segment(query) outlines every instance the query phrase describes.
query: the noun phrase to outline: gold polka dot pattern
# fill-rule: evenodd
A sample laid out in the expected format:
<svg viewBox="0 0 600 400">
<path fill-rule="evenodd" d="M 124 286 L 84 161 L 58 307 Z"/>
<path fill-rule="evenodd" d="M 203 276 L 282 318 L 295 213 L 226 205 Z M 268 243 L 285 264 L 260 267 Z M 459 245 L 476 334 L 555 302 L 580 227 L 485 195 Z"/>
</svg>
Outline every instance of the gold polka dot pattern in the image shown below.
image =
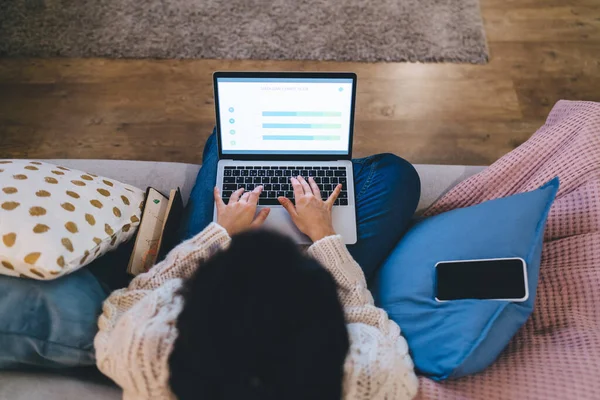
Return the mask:
<svg viewBox="0 0 600 400">
<path fill-rule="evenodd" d="M 40 190 L 36 192 L 36 196 L 41 197 L 50 197 L 51 195 L 51 193 L 45 190 Z"/>
<path fill-rule="evenodd" d="M 30 272 L 37 276 L 41 278 L 44 278 L 44 276 L 41 272 L 34 268 L 32 268 L 31 267 Z"/>
<path fill-rule="evenodd" d="M 2 203 L 1 208 L 5 210 L 10 211 L 16 209 L 18 206 L 19 208 L 20 203 L 12 201 L 8 201 L 10 202 L 6 202 Z"/>
<path fill-rule="evenodd" d="M 3 242 L 6 247 L 11 247 L 15 244 L 16 240 L 16 233 L 12 232 L 13 233 L 10 233 L 3 235 L 2 240 L 3 238 Z"/>
<path fill-rule="evenodd" d="M 65 224 L 65 228 L 70 232 L 74 234 L 78 232 L 78 228 L 75 222 L 70 221 Z"/>
<path fill-rule="evenodd" d="M 93 215 L 85 213 L 85 219 L 88 223 L 89 225 L 94 226 L 96 223 L 96 221 Z"/>
<path fill-rule="evenodd" d="M 45 209 L 42 207 L 35 206 L 30 208 L 29 213 L 31 216 L 35 216 L 35 217 L 44 215 L 47 213 Z"/>
<path fill-rule="evenodd" d="M 2 160 L 0 179 L 0 274 L 29 279 L 52 280 L 83 267 L 135 235 L 141 219 L 141 210 L 137 207 L 144 202 L 144 191 L 106 177 L 44 162 L 24 160 Z"/>
<path fill-rule="evenodd" d="M 90 253 L 87 249 L 84 253 L 84 255 L 80 261 L 79 263 L 80 265 L 84 265 L 86 261 L 86 260 L 90 254 Z"/>
<path fill-rule="evenodd" d="M 50 230 L 50 227 L 44 224 L 36 224 L 33 229 L 33 232 L 38 234 L 43 233 L 44 233 Z"/>
<path fill-rule="evenodd" d="M 66 249 L 70 252 L 73 252 L 74 250 L 73 244 L 69 238 L 63 238 L 62 237 L 61 242 Z"/>
<path fill-rule="evenodd" d="M 24 260 L 27 264 L 34 265 L 41 255 L 41 253 L 37 252 L 32 252 L 34 253 L 30 253 L 25 256 Z"/>
<path fill-rule="evenodd" d="M 75 206 L 72 204 L 68 202 L 64 202 L 66 203 L 61 204 L 61 207 L 66 210 L 70 212 L 76 211 L 75 210 Z"/>
<path fill-rule="evenodd" d="M 1 265 L 4 267 L 11 270 L 14 270 L 14 266 L 9 262 L 7 261 L 3 261 L 2 260 Z"/>
<path fill-rule="evenodd" d="M 106 234 L 110 236 L 111 235 L 113 235 L 114 231 L 110 225 L 106 224 L 105 225 L 105 230 Z"/>
</svg>

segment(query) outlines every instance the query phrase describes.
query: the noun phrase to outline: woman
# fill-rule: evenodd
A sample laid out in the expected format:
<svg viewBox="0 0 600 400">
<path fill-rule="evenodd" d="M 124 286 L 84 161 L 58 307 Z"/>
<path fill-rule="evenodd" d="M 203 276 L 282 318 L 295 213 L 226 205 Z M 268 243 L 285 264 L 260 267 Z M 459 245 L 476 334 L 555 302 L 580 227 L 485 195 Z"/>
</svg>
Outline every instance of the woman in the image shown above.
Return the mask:
<svg viewBox="0 0 600 400">
<path fill-rule="evenodd" d="M 285 238 L 251 230 L 260 226 L 269 214 L 267 209 L 255 216 L 260 187 L 249 193 L 236 192 L 227 204 L 223 203 L 217 188 L 207 197 L 215 183 L 217 154 L 214 133 L 205 146 L 203 165 L 186 211 L 181 237 L 188 238 L 150 271 L 135 278 L 128 288 L 114 292 L 106 302 L 99 323 L 100 331 L 95 340 L 98 368 L 124 389 L 124 399 L 379 399 L 394 400 L 414 398 L 418 385 L 406 343 L 398 327 L 383 310 L 375 307 L 365 277 L 370 278 L 404 232 L 417 205 L 420 191 L 418 175 L 410 164 L 393 155 L 379 155 L 353 161 L 357 197 L 358 243 L 347 249 L 332 227 L 331 209 L 340 187 L 324 202 L 313 179 L 291 178 L 296 204 L 282 198 L 281 202 L 298 228 L 314 241 L 305 257 Z M 217 205 L 217 222 L 212 224 L 213 197 Z"/>
</svg>

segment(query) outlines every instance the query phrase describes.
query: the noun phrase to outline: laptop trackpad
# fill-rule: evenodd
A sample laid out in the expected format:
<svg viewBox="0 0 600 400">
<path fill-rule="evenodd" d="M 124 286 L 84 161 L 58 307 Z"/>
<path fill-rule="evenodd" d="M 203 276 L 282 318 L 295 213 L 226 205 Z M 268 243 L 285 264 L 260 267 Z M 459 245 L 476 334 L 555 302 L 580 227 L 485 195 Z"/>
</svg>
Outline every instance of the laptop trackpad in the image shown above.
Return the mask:
<svg viewBox="0 0 600 400">
<path fill-rule="evenodd" d="M 271 207 L 270 213 L 267 219 L 263 225 L 263 227 L 283 234 L 292 238 L 295 242 L 303 244 L 308 244 L 312 243 L 310 239 L 299 231 L 294 224 L 288 212 L 282 207 Z M 258 209 L 265 208 L 259 206 Z"/>
</svg>

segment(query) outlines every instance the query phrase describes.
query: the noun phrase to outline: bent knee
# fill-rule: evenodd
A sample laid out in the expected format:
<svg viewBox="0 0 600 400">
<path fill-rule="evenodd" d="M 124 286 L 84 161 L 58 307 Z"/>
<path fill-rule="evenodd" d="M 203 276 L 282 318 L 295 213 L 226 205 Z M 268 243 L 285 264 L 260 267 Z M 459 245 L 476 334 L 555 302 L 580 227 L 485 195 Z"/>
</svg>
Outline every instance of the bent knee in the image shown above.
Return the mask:
<svg viewBox="0 0 600 400">
<path fill-rule="evenodd" d="M 406 189 L 413 190 L 420 194 L 420 177 L 414 166 L 409 162 L 402 158 L 392 153 L 383 153 L 377 156 L 380 167 L 384 169 L 391 179 L 399 179 L 403 181 L 403 187 Z"/>
</svg>

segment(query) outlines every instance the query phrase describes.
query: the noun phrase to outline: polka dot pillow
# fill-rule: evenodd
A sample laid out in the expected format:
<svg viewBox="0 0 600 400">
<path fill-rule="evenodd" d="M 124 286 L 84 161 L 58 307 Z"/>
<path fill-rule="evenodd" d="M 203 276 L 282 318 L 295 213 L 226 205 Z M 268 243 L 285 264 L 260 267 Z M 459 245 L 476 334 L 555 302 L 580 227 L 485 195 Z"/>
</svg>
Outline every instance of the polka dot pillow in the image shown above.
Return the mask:
<svg viewBox="0 0 600 400">
<path fill-rule="evenodd" d="M 140 223 L 141 209 L 145 194 L 142 190 L 107 178 L 43 162 L 20 160 L 0 160 L 0 274 L 43 280 L 53 279 L 72 272 L 82 267 L 131 238 Z"/>
</svg>

